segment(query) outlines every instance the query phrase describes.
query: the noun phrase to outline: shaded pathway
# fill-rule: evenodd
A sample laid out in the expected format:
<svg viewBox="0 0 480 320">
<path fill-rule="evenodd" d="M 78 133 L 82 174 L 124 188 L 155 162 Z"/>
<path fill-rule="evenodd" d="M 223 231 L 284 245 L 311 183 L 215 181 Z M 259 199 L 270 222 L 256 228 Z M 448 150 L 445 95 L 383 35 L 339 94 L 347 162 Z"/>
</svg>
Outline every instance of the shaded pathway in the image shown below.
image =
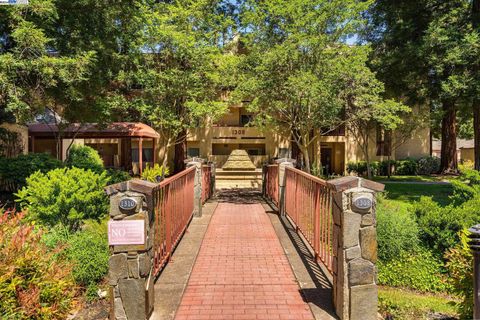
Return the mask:
<svg viewBox="0 0 480 320">
<path fill-rule="evenodd" d="M 211 220 L 175 319 L 272 319 L 314 319 L 307 303 L 303 301 L 299 287 L 286 256 L 269 218 L 262 205 L 256 201 L 229 201 L 219 203 Z"/>
</svg>

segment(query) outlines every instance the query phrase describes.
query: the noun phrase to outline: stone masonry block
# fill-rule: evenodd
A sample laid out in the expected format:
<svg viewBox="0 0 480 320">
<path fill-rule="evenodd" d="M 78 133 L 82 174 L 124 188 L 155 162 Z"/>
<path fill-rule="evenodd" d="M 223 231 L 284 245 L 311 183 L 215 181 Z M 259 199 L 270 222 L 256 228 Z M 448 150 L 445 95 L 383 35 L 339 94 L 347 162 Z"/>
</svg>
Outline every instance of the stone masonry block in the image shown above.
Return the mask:
<svg viewBox="0 0 480 320">
<path fill-rule="evenodd" d="M 378 296 L 377 289 L 376 285 L 370 285 L 358 286 L 351 288 L 350 295 L 350 320 L 377 320 Z"/>
<path fill-rule="evenodd" d="M 362 259 L 356 259 L 348 262 L 348 269 L 349 287 L 361 285 L 372 284 L 374 283 L 375 273 L 375 268 L 374 264 L 369 261 Z"/>
<path fill-rule="evenodd" d="M 356 246 L 345 250 L 346 254 L 346 260 L 349 261 L 360 257 L 361 255 L 361 250 L 359 246 Z"/>
<path fill-rule="evenodd" d="M 373 225 L 369 227 L 363 228 L 360 231 L 361 254 L 363 258 L 370 261 L 374 263 L 377 261 L 377 248 L 376 229 Z"/>
<path fill-rule="evenodd" d="M 136 259 L 129 259 L 127 260 L 128 268 L 128 274 L 130 278 L 135 278 L 135 279 L 139 278 L 139 265 L 138 258 L 134 258 Z"/>
<path fill-rule="evenodd" d="M 135 319 L 142 320 L 147 318 L 146 311 L 146 304 L 145 283 L 145 279 L 121 279 L 119 282 L 119 287 L 124 309 L 128 320 Z"/>
<path fill-rule="evenodd" d="M 362 217 L 361 226 L 361 227 L 370 226 L 375 224 L 375 220 L 374 215 L 370 213 L 371 214 L 366 214 Z"/>
<path fill-rule="evenodd" d="M 356 246 L 359 244 L 359 232 L 362 216 L 361 214 L 349 211 L 344 212 L 343 225 L 343 233 L 344 237 L 343 241 L 343 247 L 344 249 Z"/>
<path fill-rule="evenodd" d="M 115 285 L 117 284 L 119 279 L 126 278 L 128 277 L 127 260 L 127 255 L 125 254 L 118 254 L 111 256 L 109 259 L 109 269 L 108 280 L 110 285 Z"/>
<path fill-rule="evenodd" d="M 114 310 L 115 320 L 127 320 L 127 317 L 124 309 L 123 306 L 121 298 L 115 298 L 114 301 Z"/>
</svg>

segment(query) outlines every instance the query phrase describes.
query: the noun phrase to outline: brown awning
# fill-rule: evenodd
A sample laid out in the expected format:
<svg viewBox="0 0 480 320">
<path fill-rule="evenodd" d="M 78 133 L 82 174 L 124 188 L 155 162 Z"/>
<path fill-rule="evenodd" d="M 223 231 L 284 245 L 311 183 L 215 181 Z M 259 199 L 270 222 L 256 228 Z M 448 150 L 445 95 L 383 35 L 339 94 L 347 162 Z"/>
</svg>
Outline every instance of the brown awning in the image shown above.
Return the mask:
<svg viewBox="0 0 480 320">
<path fill-rule="evenodd" d="M 101 127 L 96 124 L 88 123 L 90 124 L 70 124 L 64 131 L 63 137 L 68 138 L 109 138 L 132 137 L 155 138 L 159 138 L 160 136 L 154 129 L 147 125 L 142 123 L 116 122 L 118 123 L 111 123 L 105 127 Z M 30 124 L 28 127 L 29 135 L 36 137 L 53 137 L 58 132 L 58 128 L 56 125 L 44 124 Z"/>
</svg>

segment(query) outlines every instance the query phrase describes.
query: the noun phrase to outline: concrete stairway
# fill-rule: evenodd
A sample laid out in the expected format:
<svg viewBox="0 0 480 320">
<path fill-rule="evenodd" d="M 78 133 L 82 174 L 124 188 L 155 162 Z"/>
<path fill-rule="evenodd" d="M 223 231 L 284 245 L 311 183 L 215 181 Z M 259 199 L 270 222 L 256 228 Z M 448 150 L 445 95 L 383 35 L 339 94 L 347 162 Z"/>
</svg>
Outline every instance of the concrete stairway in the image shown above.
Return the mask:
<svg viewBox="0 0 480 320">
<path fill-rule="evenodd" d="M 242 170 L 231 171 L 227 170 L 217 169 L 216 172 L 216 189 L 221 189 L 244 188 L 261 188 L 262 182 L 262 169 L 257 169 L 253 171 L 249 170 L 246 171 Z"/>
</svg>

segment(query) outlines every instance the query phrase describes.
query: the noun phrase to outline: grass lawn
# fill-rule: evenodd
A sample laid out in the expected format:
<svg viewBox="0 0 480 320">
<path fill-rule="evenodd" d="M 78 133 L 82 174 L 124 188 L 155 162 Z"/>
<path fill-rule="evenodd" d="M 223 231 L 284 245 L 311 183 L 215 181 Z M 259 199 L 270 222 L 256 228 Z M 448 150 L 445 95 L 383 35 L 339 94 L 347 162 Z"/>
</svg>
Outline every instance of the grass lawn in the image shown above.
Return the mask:
<svg viewBox="0 0 480 320">
<path fill-rule="evenodd" d="M 441 205 L 448 205 L 450 202 L 449 196 L 452 194 L 453 189 L 451 185 L 447 184 L 430 184 L 426 185 L 411 183 L 413 184 L 405 183 L 400 184 L 398 183 L 385 183 L 385 189 L 387 192 L 386 198 L 388 199 L 411 203 L 419 200 L 421 196 L 429 196 L 433 197 L 433 200 L 437 202 Z"/>
<path fill-rule="evenodd" d="M 448 316 L 455 320 L 458 315 L 455 301 L 451 298 L 446 296 L 421 293 L 402 289 L 386 287 L 379 287 L 379 312 L 384 316 L 391 315 L 395 319 L 401 320 L 402 319 L 408 320 L 413 319 L 430 319 L 432 318 L 427 316 L 435 313 Z"/>
</svg>

